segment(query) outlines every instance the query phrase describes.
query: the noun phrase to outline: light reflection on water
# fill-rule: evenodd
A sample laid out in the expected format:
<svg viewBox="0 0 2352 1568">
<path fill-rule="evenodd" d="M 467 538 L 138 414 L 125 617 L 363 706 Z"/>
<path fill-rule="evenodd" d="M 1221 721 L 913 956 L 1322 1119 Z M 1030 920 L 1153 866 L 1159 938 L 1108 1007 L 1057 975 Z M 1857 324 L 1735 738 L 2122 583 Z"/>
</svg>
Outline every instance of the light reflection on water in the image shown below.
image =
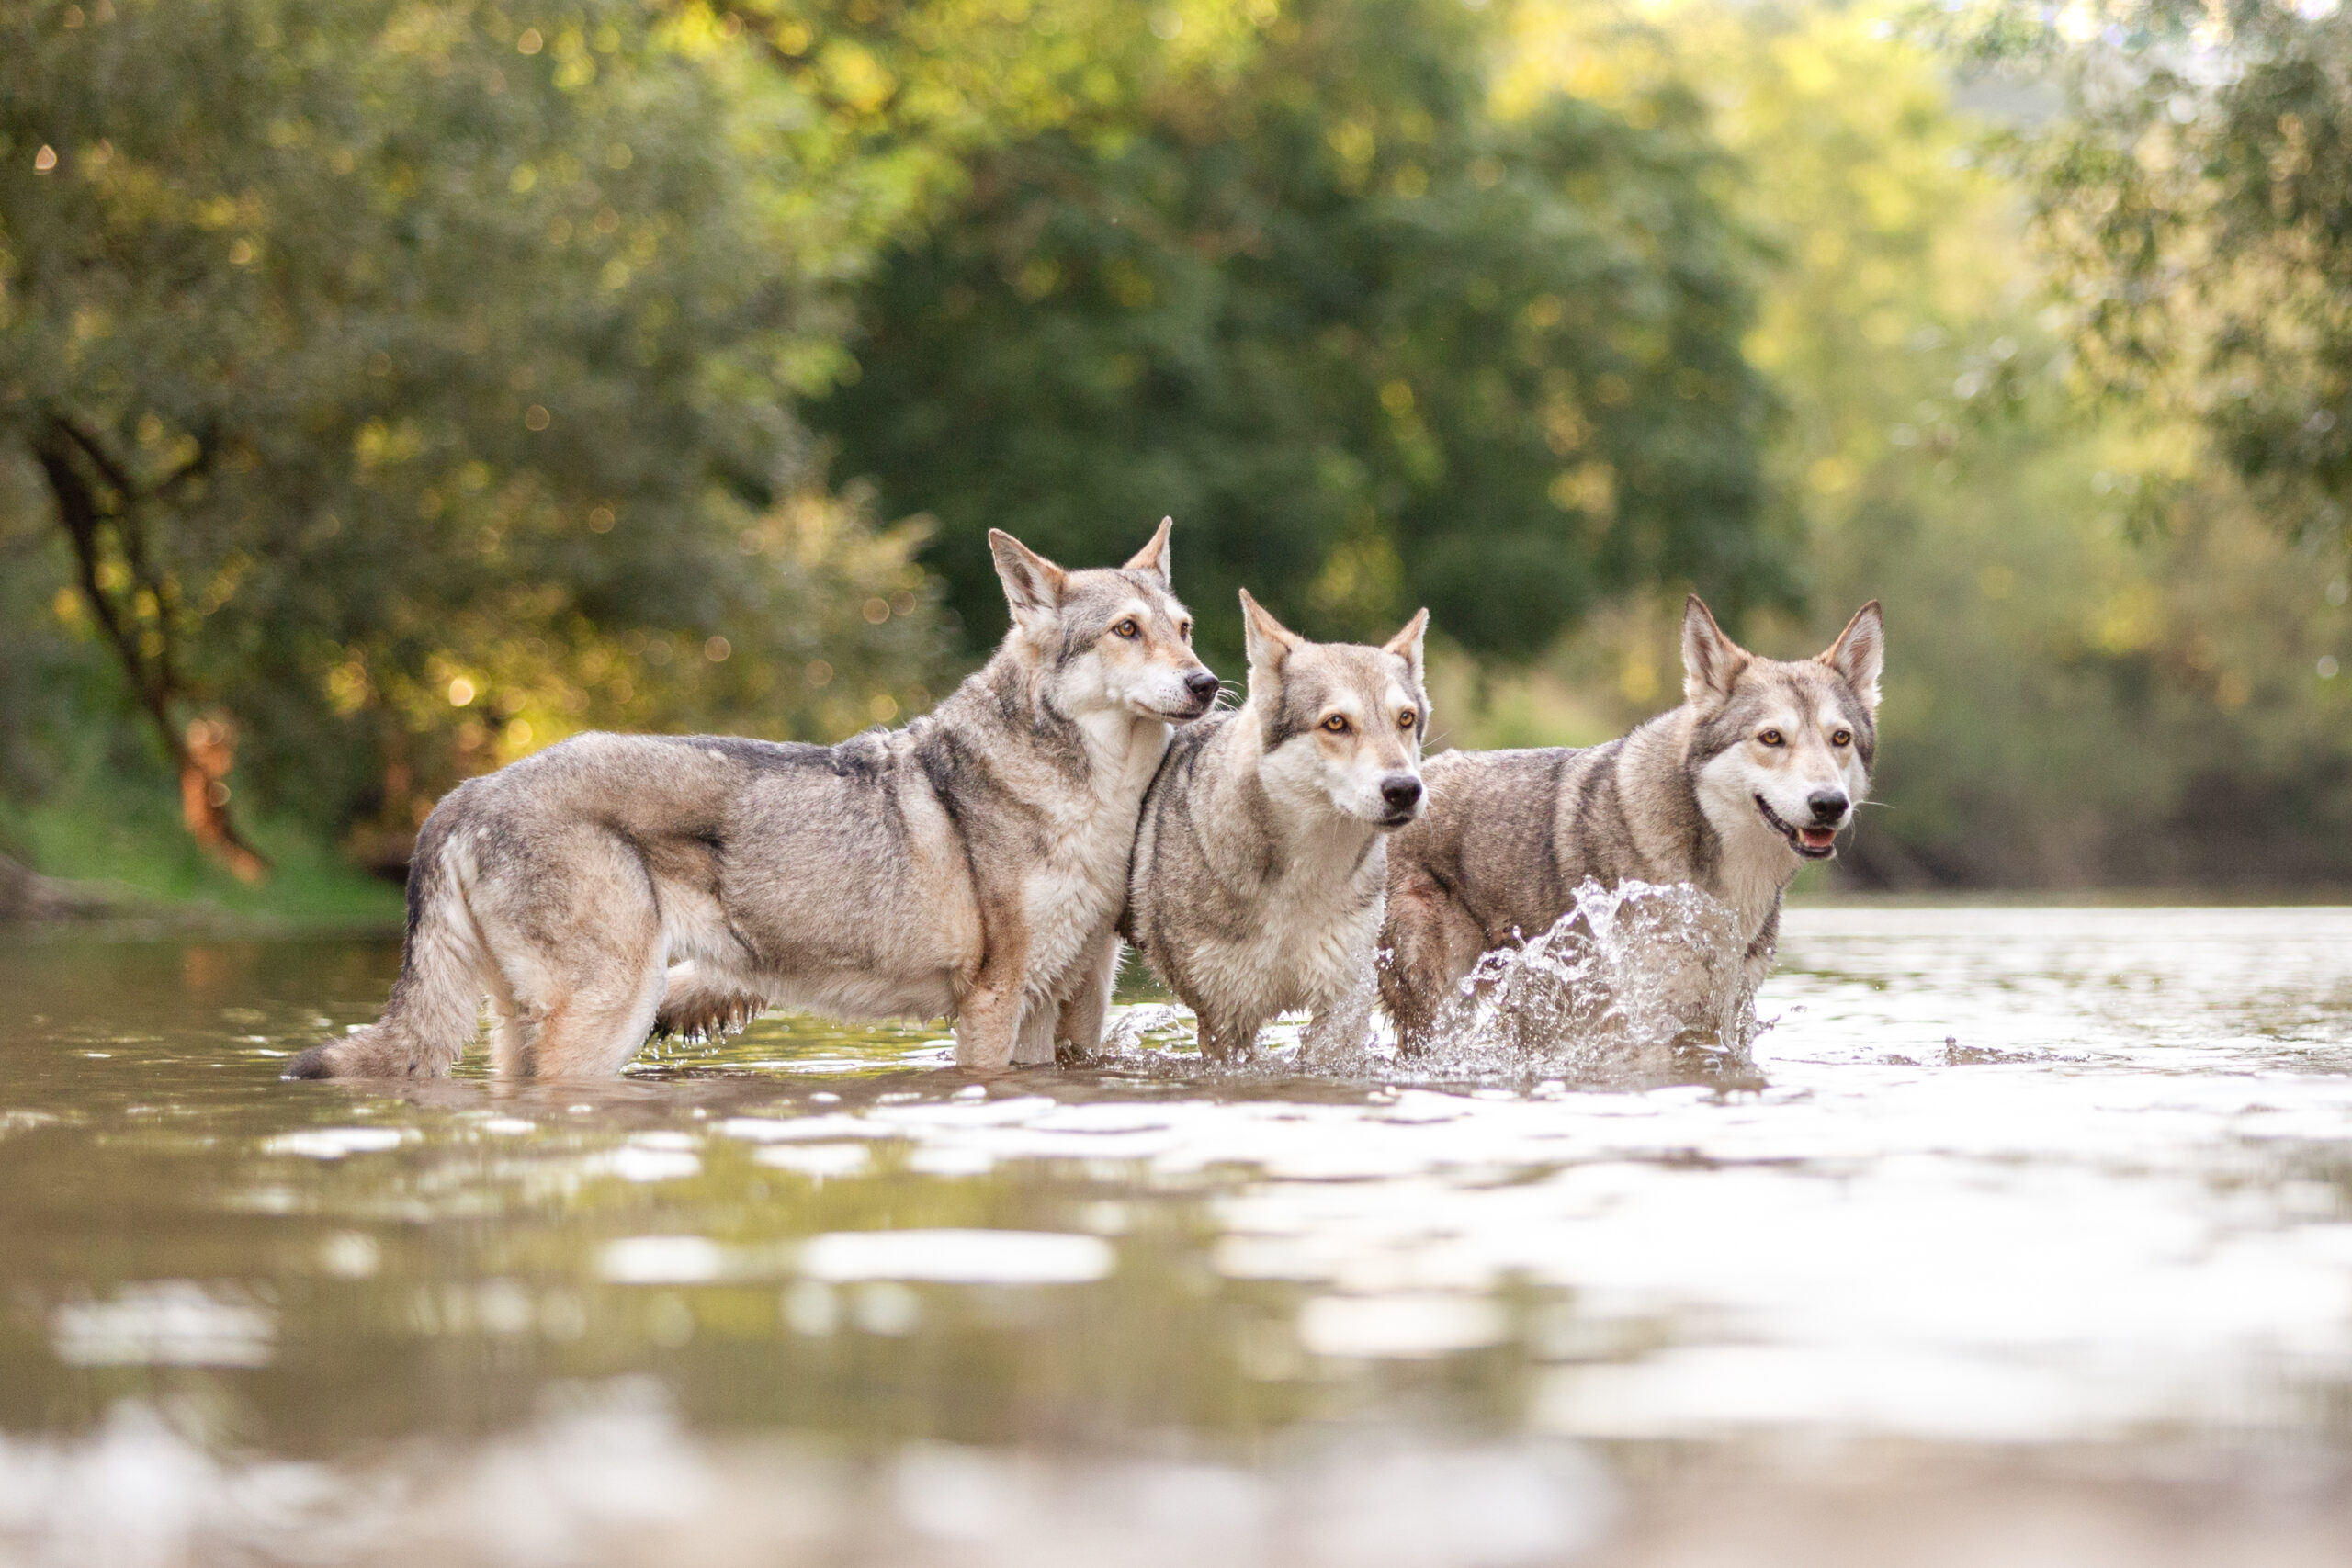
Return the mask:
<svg viewBox="0 0 2352 1568">
<path fill-rule="evenodd" d="M 2352 910 L 2039 910 L 1848 908 L 1792 911 L 1747 1075 L 1632 1089 L 1460 1060 L 1301 1076 L 1285 1051 L 1252 1070 L 1205 1075 L 1164 1006 L 1131 1003 L 1124 1045 L 1097 1068 L 976 1085 L 953 1074 L 938 1032 L 771 1017 L 724 1045 L 671 1050 L 611 1085 L 506 1087 L 476 1077 L 397 1089 L 277 1083 L 283 1055 L 375 1010 L 396 954 L 385 944 L 9 938 L 0 951 L 0 1562 L 349 1561 L 585 1562 L 779 1560 L 1454 1562 L 1674 1561 L 1702 1495 L 1778 1498 L 1793 1562 L 1890 1562 L 1943 1497 L 1946 1534 L 2060 1512 L 2080 1526 L 2075 1561 L 2195 1561 L 2145 1489 L 2196 1484 L 2218 1561 L 2249 1561 L 2253 1530 L 2341 1562 L 2352 1320 Z M 93 1524 L 150 1496 L 140 1539 Z M 1763 1562 L 1770 1532 L 1725 1538 Z"/>
</svg>

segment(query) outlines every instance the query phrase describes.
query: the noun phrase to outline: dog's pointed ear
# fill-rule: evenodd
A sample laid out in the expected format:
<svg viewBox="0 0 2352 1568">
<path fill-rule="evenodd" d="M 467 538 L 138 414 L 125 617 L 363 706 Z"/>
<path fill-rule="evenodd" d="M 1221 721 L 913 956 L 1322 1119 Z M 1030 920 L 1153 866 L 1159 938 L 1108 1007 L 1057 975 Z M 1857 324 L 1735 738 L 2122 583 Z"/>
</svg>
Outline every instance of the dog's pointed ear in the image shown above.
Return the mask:
<svg viewBox="0 0 2352 1568">
<path fill-rule="evenodd" d="M 1288 655 L 1302 640 L 1262 607 L 1245 588 L 1238 592 L 1245 621 L 1245 647 L 1253 686 L 1261 682 L 1276 680 Z"/>
<path fill-rule="evenodd" d="M 1058 608 L 1068 574 L 1061 568 L 1022 544 L 1008 533 L 991 528 L 988 537 L 995 564 L 1016 623 L 1036 615 L 1049 614 Z"/>
<path fill-rule="evenodd" d="M 1429 611 L 1424 607 L 1393 637 L 1384 645 L 1384 650 L 1403 658 L 1408 664 L 1415 686 L 1423 684 L 1424 664 L 1423 653 L 1424 638 L 1429 618 Z"/>
<path fill-rule="evenodd" d="M 1684 691 L 1686 701 L 1696 705 L 1709 704 L 1726 698 L 1737 675 L 1749 660 L 1750 655 L 1724 634 L 1703 602 L 1694 592 L 1688 597 L 1681 635 L 1682 653 L 1685 669 Z"/>
<path fill-rule="evenodd" d="M 1163 586 L 1172 588 L 1172 581 L 1170 548 L 1170 539 L 1173 517 L 1164 516 L 1150 541 L 1125 563 L 1123 570 L 1142 571 L 1158 577 Z"/>
<path fill-rule="evenodd" d="M 1819 662 L 1839 674 L 1861 699 L 1865 706 L 1874 715 L 1879 705 L 1884 647 L 1883 614 L 1879 601 L 1873 600 L 1863 605 L 1852 617 L 1831 648 L 1817 657 Z"/>
</svg>

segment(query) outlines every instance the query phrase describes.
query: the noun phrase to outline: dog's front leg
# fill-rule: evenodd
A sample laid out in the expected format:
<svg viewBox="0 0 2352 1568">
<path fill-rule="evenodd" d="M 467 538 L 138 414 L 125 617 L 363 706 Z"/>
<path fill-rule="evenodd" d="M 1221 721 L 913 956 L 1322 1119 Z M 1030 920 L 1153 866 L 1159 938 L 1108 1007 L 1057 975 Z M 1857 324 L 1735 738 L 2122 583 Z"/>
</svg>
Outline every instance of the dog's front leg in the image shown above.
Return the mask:
<svg viewBox="0 0 2352 1568">
<path fill-rule="evenodd" d="M 1316 1008 L 1302 1038 L 1298 1060 L 1301 1066 L 1325 1069 L 1344 1066 L 1363 1052 L 1371 1040 L 1374 982 L 1368 972 L 1359 987 Z"/>
<path fill-rule="evenodd" d="M 1002 1073 L 1012 1066 L 1023 1010 L 1024 988 L 1020 976 L 992 977 L 985 971 L 963 1001 L 956 1021 L 956 1064 L 966 1071 L 988 1075 Z"/>
<path fill-rule="evenodd" d="M 1025 1002 L 1010 1064 L 1015 1067 L 1051 1066 L 1056 1062 L 1055 1037 L 1058 1005 L 1051 994 L 1032 994 Z"/>
<path fill-rule="evenodd" d="M 1005 1072 L 1013 1063 L 1028 996 L 1028 930 L 1017 896 L 982 901 L 982 960 L 973 984 L 959 1004 L 956 1024 L 957 1066 L 967 1071 L 991 1075 Z"/>
<path fill-rule="evenodd" d="M 1057 1043 L 1068 1041 L 1078 1056 L 1088 1055 L 1099 1045 L 1118 952 L 1115 926 L 1108 923 L 1080 945 L 1079 955 L 1055 985 L 1054 993 L 1033 998 L 1023 1018 L 1012 1061 L 1015 1066 L 1053 1066 L 1060 1059 Z"/>
<path fill-rule="evenodd" d="M 1084 1059 L 1100 1048 L 1117 972 L 1121 947 L 1114 925 L 1107 925 L 1084 945 L 1071 975 L 1072 993 L 1060 1004 L 1053 1033 L 1056 1042 L 1067 1044 L 1077 1058 Z"/>
<path fill-rule="evenodd" d="M 1222 1065 L 1235 1065 L 1249 1061 L 1253 1055 L 1259 1021 L 1210 1017 L 1196 1010 L 1197 1038 L 1204 1061 Z"/>
<path fill-rule="evenodd" d="M 1743 969 L 1747 987 L 1752 993 L 1769 977 L 1775 961 L 1781 909 L 1777 901 L 1757 935 L 1751 942 L 1744 955 Z"/>
<path fill-rule="evenodd" d="M 1439 1011 L 1458 980 L 1472 969 L 1482 949 L 1478 930 L 1451 895 L 1424 876 L 1406 876 L 1391 886 L 1382 940 L 1386 949 L 1376 958 L 1379 989 L 1383 1004 L 1396 1027 L 1401 1054 L 1410 1056 L 1426 1049 Z"/>
</svg>

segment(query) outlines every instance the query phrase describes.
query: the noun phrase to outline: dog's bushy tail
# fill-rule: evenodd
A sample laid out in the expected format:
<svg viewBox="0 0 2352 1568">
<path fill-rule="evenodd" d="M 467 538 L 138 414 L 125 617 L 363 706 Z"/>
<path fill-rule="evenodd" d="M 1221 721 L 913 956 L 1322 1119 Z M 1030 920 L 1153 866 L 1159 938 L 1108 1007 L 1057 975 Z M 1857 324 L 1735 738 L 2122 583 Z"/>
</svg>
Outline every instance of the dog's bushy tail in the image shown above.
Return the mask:
<svg viewBox="0 0 2352 1568">
<path fill-rule="evenodd" d="M 438 812 L 419 834 L 407 884 L 407 919 L 401 967 L 379 1022 L 305 1050 L 290 1061 L 283 1077 L 293 1078 L 435 1077 L 445 1076 L 477 1032 L 482 987 L 479 976 L 482 954 L 466 903 L 461 854 L 453 854 L 447 825 Z"/>
</svg>

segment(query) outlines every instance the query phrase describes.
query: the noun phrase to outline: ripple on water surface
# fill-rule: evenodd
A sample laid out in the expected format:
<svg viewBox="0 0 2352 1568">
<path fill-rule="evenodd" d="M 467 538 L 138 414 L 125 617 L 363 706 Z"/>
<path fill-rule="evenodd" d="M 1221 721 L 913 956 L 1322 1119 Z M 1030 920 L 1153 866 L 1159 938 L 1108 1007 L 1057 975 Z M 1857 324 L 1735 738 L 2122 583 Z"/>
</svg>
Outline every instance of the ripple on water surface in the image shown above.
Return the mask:
<svg viewBox="0 0 2352 1568">
<path fill-rule="evenodd" d="M 278 1083 L 284 1055 L 373 1012 L 396 956 L 385 944 L 16 938 L 0 944 L 0 1560 L 596 1562 L 774 1560 L 1460 1562 L 1679 1560 L 1699 1495 L 1777 1497 L 1792 1562 L 1884 1562 L 1931 1517 L 1966 1532 L 2063 1515 L 2120 1561 L 2191 1561 L 2190 1545 L 2341 1555 L 2352 1302 L 2352 911 L 1850 908 L 1792 910 L 1746 1049 L 1626 1066 L 1523 965 L 1466 1010 L 1453 1050 L 1400 1062 L 1387 1046 L 1306 1072 L 1287 1043 L 1249 1070 L 1204 1072 L 1180 1013 L 1138 998 L 1102 1063 L 979 1085 L 955 1075 L 942 1032 L 771 1016 L 723 1045 L 664 1050 L 609 1085 L 505 1087 L 477 1077 L 399 1088 Z M 1617 963 L 1656 914 L 1638 911 L 1617 947 L 1558 943 L 1561 973 Z M 2164 1486 L 2199 1488 L 2196 1530 L 2156 1529 Z"/>
</svg>

